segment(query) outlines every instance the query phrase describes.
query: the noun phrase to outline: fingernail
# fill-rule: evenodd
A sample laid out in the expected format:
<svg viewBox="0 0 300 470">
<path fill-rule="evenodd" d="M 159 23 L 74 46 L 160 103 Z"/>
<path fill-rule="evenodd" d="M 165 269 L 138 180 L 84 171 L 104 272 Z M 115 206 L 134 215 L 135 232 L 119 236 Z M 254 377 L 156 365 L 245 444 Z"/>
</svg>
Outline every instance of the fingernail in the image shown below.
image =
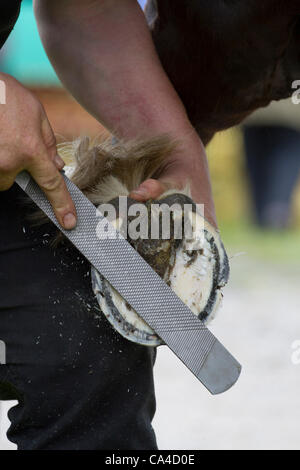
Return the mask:
<svg viewBox="0 0 300 470">
<path fill-rule="evenodd" d="M 131 192 L 139 195 L 145 195 L 149 193 L 149 192 L 146 188 L 140 187 L 136 189 Z"/>
<path fill-rule="evenodd" d="M 57 154 L 54 158 L 54 160 L 57 166 L 61 168 L 62 168 L 66 165 L 65 164 L 62 158 L 58 155 Z"/>
<path fill-rule="evenodd" d="M 77 223 L 76 218 L 73 213 L 68 213 L 68 214 L 64 216 L 63 220 L 64 228 L 68 230 L 74 229 Z"/>
</svg>

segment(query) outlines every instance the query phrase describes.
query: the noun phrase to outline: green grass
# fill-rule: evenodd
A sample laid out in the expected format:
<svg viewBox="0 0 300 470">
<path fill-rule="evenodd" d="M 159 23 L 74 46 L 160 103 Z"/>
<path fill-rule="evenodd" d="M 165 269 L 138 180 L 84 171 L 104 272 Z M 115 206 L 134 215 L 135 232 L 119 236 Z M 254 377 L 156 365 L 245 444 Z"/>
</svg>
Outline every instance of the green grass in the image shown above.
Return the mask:
<svg viewBox="0 0 300 470">
<path fill-rule="evenodd" d="M 265 230 L 259 229 L 252 225 L 246 222 L 220 225 L 222 239 L 229 253 L 233 255 L 239 252 L 246 252 L 249 256 L 258 257 L 263 260 L 276 261 L 280 263 L 295 264 L 300 264 L 300 229 L 283 231 Z"/>
</svg>

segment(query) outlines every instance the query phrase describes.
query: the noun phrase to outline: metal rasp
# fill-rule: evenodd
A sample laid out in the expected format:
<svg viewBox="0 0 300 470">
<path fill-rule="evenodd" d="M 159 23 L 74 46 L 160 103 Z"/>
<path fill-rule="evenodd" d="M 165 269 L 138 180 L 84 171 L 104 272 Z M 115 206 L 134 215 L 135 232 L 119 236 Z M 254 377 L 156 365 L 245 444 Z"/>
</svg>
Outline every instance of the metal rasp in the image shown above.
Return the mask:
<svg viewBox="0 0 300 470">
<path fill-rule="evenodd" d="M 107 220 L 108 233 L 119 235 L 111 238 L 99 236 L 97 232 L 98 224 L 104 217 L 73 183 L 64 175 L 68 189 L 77 209 L 78 222 L 76 228 L 70 231 L 63 230 L 57 221 L 51 206 L 43 192 L 27 172 L 23 172 L 17 177 L 16 182 L 83 255 L 107 280 L 140 316 L 156 333 L 212 394 L 219 394 L 229 389 L 238 379 L 241 372 L 241 366 L 236 360 L 197 317 L 179 298 L 151 267 L 134 249 L 125 238 L 120 235 L 112 224 Z"/>
</svg>

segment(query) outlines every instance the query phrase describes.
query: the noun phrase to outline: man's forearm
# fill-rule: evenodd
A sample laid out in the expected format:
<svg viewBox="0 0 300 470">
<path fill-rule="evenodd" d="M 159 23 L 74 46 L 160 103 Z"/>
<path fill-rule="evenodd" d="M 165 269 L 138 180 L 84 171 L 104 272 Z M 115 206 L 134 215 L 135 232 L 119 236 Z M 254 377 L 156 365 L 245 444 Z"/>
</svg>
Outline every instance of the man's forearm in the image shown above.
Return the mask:
<svg viewBox="0 0 300 470">
<path fill-rule="evenodd" d="M 107 127 L 121 137 L 136 137 L 137 133 L 144 136 L 166 131 L 175 134 L 177 129 L 189 128 L 188 121 L 183 107 L 160 64 L 143 14 L 136 0 L 74 0 L 36 0 L 36 10 L 41 36 L 47 52 L 51 59 L 61 80 L 80 102 L 99 120 Z"/>
<path fill-rule="evenodd" d="M 178 173 L 182 173 L 182 183 L 192 179 L 192 192 L 194 199 L 207 205 L 208 210 L 212 215 L 210 219 L 214 219 L 214 213 L 206 158 L 202 143 L 190 123 L 182 103 L 164 71 L 157 56 L 143 13 L 136 0 L 35 0 L 35 8 L 41 37 L 47 52 L 59 76 L 66 87 L 83 106 L 119 138 L 127 139 L 152 137 L 161 134 L 169 134 L 171 138 L 180 139 L 181 144 L 173 158 L 169 172 L 166 179 L 179 182 Z"/>
</svg>

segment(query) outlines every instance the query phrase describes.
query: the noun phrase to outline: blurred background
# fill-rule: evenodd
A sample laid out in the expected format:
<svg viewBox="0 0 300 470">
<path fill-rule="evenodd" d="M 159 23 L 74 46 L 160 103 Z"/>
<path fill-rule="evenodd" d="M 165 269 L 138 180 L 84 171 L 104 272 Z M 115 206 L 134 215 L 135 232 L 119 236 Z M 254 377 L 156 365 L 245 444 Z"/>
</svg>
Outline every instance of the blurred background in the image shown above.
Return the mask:
<svg viewBox="0 0 300 470">
<path fill-rule="evenodd" d="M 300 295 L 300 106 L 288 100 L 256 113 L 241 127 L 217 135 L 208 147 L 208 154 L 218 218 L 222 237 L 231 259 L 231 281 L 225 290 L 224 305 L 211 328 L 245 367 L 238 385 L 221 397 L 210 397 L 204 389 L 166 348 L 160 348 L 155 372 L 158 408 L 154 424 L 160 449 L 300 449 L 300 365 L 293 359 L 297 342 L 300 338 Z M 33 16 L 31 0 L 23 0 L 21 15 L 13 32 L 0 54 L 0 69 L 14 76 L 35 92 L 43 104 L 59 142 L 72 140 L 81 135 L 100 136 L 106 133 L 99 123 L 89 116 L 62 87 L 43 50 Z M 0 449 L 15 448 L 6 439 L 5 434 L 8 424 L 6 413 L 11 403 L 2 402 L 0 410 Z"/>
</svg>

